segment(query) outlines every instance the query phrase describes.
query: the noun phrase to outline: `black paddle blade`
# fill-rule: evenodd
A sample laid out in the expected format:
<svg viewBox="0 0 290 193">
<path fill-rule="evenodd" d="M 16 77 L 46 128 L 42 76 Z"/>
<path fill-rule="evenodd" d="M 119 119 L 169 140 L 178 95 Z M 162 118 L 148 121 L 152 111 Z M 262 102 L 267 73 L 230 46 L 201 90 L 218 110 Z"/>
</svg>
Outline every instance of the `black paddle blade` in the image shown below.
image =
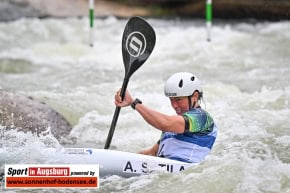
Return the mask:
<svg viewBox="0 0 290 193">
<path fill-rule="evenodd" d="M 129 19 L 129 20 L 124 30 L 122 41 L 122 47 L 123 61 L 125 68 L 125 78 L 130 78 L 131 75 L 145 62 L 152 52 L 155 45 L 156 39 L 155 33 L 152 27 L 145 20 L 140 17 L 133 17 Z"/>
</svg>

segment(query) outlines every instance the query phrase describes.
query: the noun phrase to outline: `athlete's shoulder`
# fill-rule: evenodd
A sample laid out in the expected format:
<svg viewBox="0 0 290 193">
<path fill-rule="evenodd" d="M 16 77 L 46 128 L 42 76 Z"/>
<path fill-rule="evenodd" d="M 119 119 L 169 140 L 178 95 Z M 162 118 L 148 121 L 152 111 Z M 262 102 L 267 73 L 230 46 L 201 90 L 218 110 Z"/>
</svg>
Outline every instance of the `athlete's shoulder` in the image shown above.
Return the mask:
<svg viewBox="0 0 290 193">
<path fill-rule="evenodd" d="M 208 112 L 205 110 L 201 108 L 191 108 L 190 110 L 185 113 L 184 114 L 184 115 L 191 116 L 210 116 Z"/>
</svg>

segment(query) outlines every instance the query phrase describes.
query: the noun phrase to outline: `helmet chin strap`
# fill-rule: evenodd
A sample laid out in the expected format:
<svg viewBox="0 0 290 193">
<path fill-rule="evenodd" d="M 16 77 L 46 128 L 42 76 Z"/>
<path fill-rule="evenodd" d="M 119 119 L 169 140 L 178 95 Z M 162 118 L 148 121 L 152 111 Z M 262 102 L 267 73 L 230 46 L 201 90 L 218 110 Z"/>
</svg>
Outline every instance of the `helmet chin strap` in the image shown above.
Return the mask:
<svg viewBox="0 0 290 193">
<path fill-rule="evenodd" d="M 193 103 L 192 104 L 192 99 L 191 99 L 194 94 L 194 92 L 192 95 L 188 96 L 189 108 L 189 109 L 194 108 L 195 108 L 195 106 L 197 102 L 196 101 Z M 198 99 L 199 101 L 202 97 L 203 99 L 202 95 L 202 91 L 200 94 L 198 91 L 199 97 L 198 95 Z"/>
<path fill-rule="evenodd" d="M 190 109 L 195 107 L 196 102 L 195 101 L 192 105 L 192 100 L 191 99 L 192 95 L 190 96 L 188 96 L 189 108 Z"/>
</svg>

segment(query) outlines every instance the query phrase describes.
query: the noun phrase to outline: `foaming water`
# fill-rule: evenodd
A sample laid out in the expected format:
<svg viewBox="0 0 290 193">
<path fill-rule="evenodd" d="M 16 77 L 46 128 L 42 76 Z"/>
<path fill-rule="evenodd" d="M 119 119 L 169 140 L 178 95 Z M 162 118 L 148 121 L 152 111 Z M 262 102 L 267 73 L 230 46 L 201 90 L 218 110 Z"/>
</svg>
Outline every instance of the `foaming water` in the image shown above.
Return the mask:
<svg viewBox="0 0 290 193">
<path fill-rule="evenodd" d="M 207 42 L 204 24 L 200 21 L 164 20 L 148 19 L 157 34 L 156 47 L 148 60 L 132 77 L 128 87 L 134 96 L 142 99 L 143 103 L 168 114 L 174 114 L 169 102 L 163 94 L 163 85 L 168 76 L 177 71 L 189 71 L 195 73 L 201 81 L 205 95 L 205 104 L 202 104 L 213 116 L 219 128 L 218 138 L 210 156 L 198 166 L 178 174 L 154 174 L 149 176 L 135 177 L 127 179 L 114 176 L 102 180 L 98 192 L 181 192 L 218 193 L 223 192 L 242 193 L 246 192 L 261 193 L 267 192 L 290 193 L 290 105 L 289 67 L 290 55 L 290 22 L 267 22 L 251 24 L 242 22 L 231 22 L 220 21 L 212 28 L 212 42 Z M 88 47 L 88 21 L 84 19 L 23 19 L 7 23 L 0 23 L 0 88 L 16 91 L 46 102 L 66 117 L 74 126 L 72 132 L 60 143 L 48 132 L 37 136 L 33 134 L 14 131 L 6 131 L 1 125 L 0 130 L 0 165 L 2 169 L 5 163 L 20 164 L 80 163 L 85 164 L 94 163 L 94 160 L 70 157 L 60 150 L 64 147 L 84 147 L 103 148 L 110 126 L 114 110 L 113 97 L 116 89 L 121 86 L 124 74 L 121 51 L 121 38 L 126 21 L 113 18 L 96 19 L 94 35 L 95 41 L 94 47 Z M 136 152 L 155 143 L 161 135 L 159 131 L 151 127 L 131 108 L 123 108 L 120 114 L 111 147 L 123 151 Z M 76 190 L 13 190 L 13 192 L 80 192 Z M 96 192 L 91 190 L 82 190 L 81 192 Z"/>
</svg>

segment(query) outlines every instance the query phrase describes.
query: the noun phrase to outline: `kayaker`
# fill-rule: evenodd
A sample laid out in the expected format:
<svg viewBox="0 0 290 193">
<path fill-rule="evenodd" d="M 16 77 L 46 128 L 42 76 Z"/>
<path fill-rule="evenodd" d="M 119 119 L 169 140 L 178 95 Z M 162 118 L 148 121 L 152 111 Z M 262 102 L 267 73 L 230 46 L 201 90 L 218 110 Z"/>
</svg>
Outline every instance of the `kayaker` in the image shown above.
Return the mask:
<svg viewBox="0 0 290 193">
<path fill-rule="evenodd" d="M 170 98 L 171 105 L 176 112 L 177 115 L 166 115 L 150 108 L 141 102 L 139 98 L 133 99 L 129 92 L 127 90 L 123 102 L 120 96 L 120 90 L 117 91 L 115 97 L 115 105 L 121 107 L 131 106 L 134 109 L 152 126 L 162 131 L 162 134 L 159 141 L 150 148 L 139 152 L 142 154 L 158 156 L 190 163 L 197 163 L 205 159 L 205 158 L 210 152 L 215 141 L 217 133 L 217 128 L 213 119 L 208 112 L 201 108 L 200 104 L 203 94 L 200 83 L 197 77 L 191 73 L 185 72 L 174 73 L 166 82 L 164 89 L 165 95 Z"/>
</svg>

